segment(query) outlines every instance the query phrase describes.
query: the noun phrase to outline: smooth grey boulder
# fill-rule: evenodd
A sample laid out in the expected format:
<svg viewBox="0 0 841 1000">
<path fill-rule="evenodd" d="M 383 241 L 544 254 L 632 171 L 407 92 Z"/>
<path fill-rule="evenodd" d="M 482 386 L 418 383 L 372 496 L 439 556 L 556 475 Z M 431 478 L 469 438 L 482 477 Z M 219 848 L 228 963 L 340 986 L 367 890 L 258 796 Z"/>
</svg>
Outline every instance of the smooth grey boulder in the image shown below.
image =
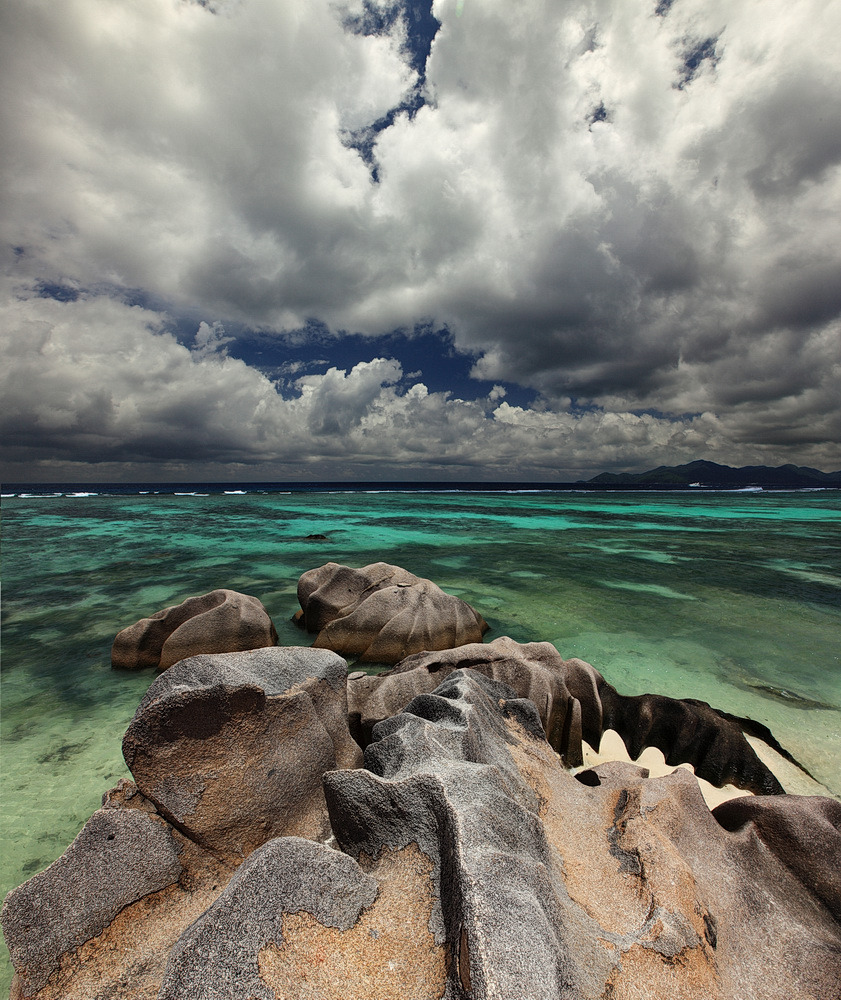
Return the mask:
<svg viewBox="0 0 841 1000">
<path fill-rule="evenodd" d="M 313 646 L 330 649 L 363 662 L 395 663 L 410 654 L 424 650 L 440 650 L 480 641 L 488 626 L 480 614 L 464 601 L 443 591 L 431 581 L 414 575 L 400 567 L 380 562 L 356 569 L 331 562 L 302 574 L 297 585 L 301 610 L 294 618 L 308 631 L 318 633 Z"/>
<path fill-rule="evenodd" d="M 200 654 L 233 652 L 277 645 L 278 638 L 274 624 L 260 601 L 255 597 L 224 589 L 218 589 L 204 595 L 187 599 L 179 605 L 168 607 L 119 632 L 112 645 L 111 662 L 114 669 L 138 669 L 152 667 L 163 671 L 181 659 Z"/>
<path fill-rule="evenodd" d="M 68 849 L 49 867 L 12 891 L 6 898 L 2 912 L 3 931 L 16 972 L 19 995 L 28 997 L 40 990 L 60 967 L 61 957 L 101 933 L 122 910 L 141 899 L 177 882 L 181 875 L 180 848 L 173 837 L 171 828 L 161 818 L 144 811 L 103 808 L 93 814 Z"/>
<path fill-rule="evenodd" d="M 297 647 L 271 647 L 244 652 L 198 656 L 180 661 L 155 680 L 142 700 L 123 740 L 123 754 L 139 789 L 173 825 L 192 840 L 232 861 L 241 860 L 259 845 L 280 835 L 297 835 L 321 840 L 330 834 L 321 781 L 324 771 L 359 766 L 362 753 L 350 736 L 347 723 L 346 662 L 331 651 Z"/>
<path fill-rule="evenodd" d="M 604 731 L 612 728 L 622 737 L 634 759 L 648 746 L 660 748 L 669 764 L 691 763 L 698 775 L 718 786 L 730 783 L 759 794 L 782 794 L 782 787 L 744 736 L 744 729 L 769 741 L 773 747 L 791 759 L 763 726 L 717 711 L 702 701 L 674 699 L 659 695 L 623 696 L 616 691 L 593 666 L 578 659 L 564 660 L 552 644 L 546 642 L 520 644 L 505 636 L 486 644 L 474 643 L 455 649 L 419 653 L 405 658 L 390 671 L 374 676 L 354 676 L 348 683 L 350 730 L 361 745 L 369 743 L 374 725 L 401 712 L 419 694 L 430 692 L 455 670 L 470 668 L 509 686 L 520 698 L 528 698 L 536 706 L 547 740 L 570 768 L 582 764 L 582 738 L 597 749 Z"/>
<path fill-rule="evenodd" d="M 323 925 L 345 930 L 353 926 L 363 908 L 372 904 L 378 893 L 377 881 L 364 873 L 350 856 L 303 839 L 286 837 L 273 840 L 254 851 L 238 870 L 218 899 L 182 936 L 171 952 L 160 993 L 159 1000 L 236 1000 L 247 997 L 256 1000 L 275 1000 L 275 993 L 260 975 L 260 953 L 266 946 L 284 944 L 283 919 L 286 914 L 305 911 Z"/>
</svg>

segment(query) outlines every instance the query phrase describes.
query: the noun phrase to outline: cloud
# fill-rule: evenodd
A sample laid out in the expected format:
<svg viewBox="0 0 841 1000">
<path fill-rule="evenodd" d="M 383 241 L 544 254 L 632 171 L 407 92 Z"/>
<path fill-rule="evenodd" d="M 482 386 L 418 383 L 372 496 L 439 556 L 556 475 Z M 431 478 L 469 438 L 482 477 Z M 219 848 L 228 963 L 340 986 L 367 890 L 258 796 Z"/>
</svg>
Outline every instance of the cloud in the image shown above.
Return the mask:
<svg viewBox="0 0 841 1000">
<path fill-rule="evenodd" d="M 299 0 L 152 0 L 128 5 L 119 0 L 30 0 L 3 9 L 5 245 L 13 334 L 15 454 L 74 461 L 226 460 L 286 463 L 335 458 L 343 441 L 351 461 L 376 462 L 368 439 L 387 418 L 398 430 L 378 452 L 387 463 L 409 456 L 431 468 L 472 468 L 471 448 L 491 448 L 497 468 L 548 473 L 553 464 L 570 470 L 665 462 L 664 456 L 841 465 L 837 389 L 841 376 L 841 232 L 841 88 L 834 42 L 841 32 L 841 8 L 820 1 L 696 0 L 607 5 L 591 0 L 561 4 L 434 1 L 440 26 L 424 71 L 425 105 L 375 129 L 418 85 L 406 24 L 393 5 Z M 458 350 L 478 356 L 475 377 L 537 390 L 541 403 L 532 412 L 505 404 L 500 395 L 471 404 L 441 393 L 411 394 L 397 362 L 380 359 L 315 375 L 287 369 L 283 401 L 267 378 L 227 354 L 241 326 L 280 336 L 314 322 L 375 337 L 398 328 L 447 328 Z M 186 314 L 206 317 L 190 353 L 167 332 Z M 368 129 L 378 177 L 347 137 Z M 422 415 L 426 441 L 408 432 Z M 105 377 L 111 366 L 125 396 Z M 378 7 L 377 25 L 361 24 Z"/>
<path fill-rule="evenodd" d="M 211 326 L 202 320 L 196 334 L 193 352 L 196 357 L 203 359 L 227 356 L 227 349 L 225 345 L 234 341 L 233 337 L 226 336 L 223 325 L 217 321 Z"/>
<path fill-rule="evenodd" d="M 22 463 L 40 479 L 83 472 L 87 478 L 184 478 L 185 469 L 209 478 L 423 478 L 452 475 L 470 479 L 588 477 L 619 462 L 632 464 L 653 453 L 675 462 L 690 459 L 703 444 L 719 457 L 714 441 L 733 436 L 712 413 L 676 421 L 660 415 L 624 412 L 535 410 L 507 404 L 502 387 L 494 386 L 485 398 L 467 401 L 418 383 L 409 386 L 398 361 L 381 358 L 296 379 L 293 398 L 281 397 L 271 380 L 243 362 L 225 355 L 223 331 L 203 323 L 196 339 L 201 347 L 191 350 L 172 337 L 158 313 L 99 295 L 60 302 L 19 286 L 0 313 L 0 344 L 8 363 L 0 375 L 0 387 L 5 403 L 0 419 L 3 464 L 12 472 Z M 801 448 L 810 444 L 797 431 L 797 413 L 791 409 L 789 431 Z"/>
</svg>

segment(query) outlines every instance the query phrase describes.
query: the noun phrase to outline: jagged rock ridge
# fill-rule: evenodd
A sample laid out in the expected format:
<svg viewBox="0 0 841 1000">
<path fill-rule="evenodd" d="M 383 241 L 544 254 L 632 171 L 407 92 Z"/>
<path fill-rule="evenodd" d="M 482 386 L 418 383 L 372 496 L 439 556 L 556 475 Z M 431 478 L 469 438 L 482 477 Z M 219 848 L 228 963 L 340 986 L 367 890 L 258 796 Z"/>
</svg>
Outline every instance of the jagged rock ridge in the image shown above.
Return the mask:
<svg viewBox="0 0 841 1000">
<path fill-rule="evenodd" d="M 7 896 L 1 920 L 16 972 L 11 998 L 210 1000 L 471 998 L 681 998 L 838 1000 L 841 965 L 841 804 L 828 798 L 787 796 L 744 739 L 740 722 L 698 702 L 619 695 L 589 663 L 562 659 L 550 643 L 519 644 L 505 638 L 410 655 L 381 676 L 350 675 L 343 658 L 325 648 L 273 647 L 183 658 L 152 683 L 124 737 L 124 755 L 135 779 L 111 790 L 64 856 Z M 634 754 L 645 745 L 660 746 L 669 762 L 691 762 L 700 776 L 760 792 L 708 810 L 694 775 L 683 769 L 658 779 L 634 764 L 610 763 L 572 774 L 582 759 L 582 739 L 596 745 L 605 729 L 618 730 Z M 309 578 L 314 623 L 343 617 L 342 584 L 360 577 L 331 571 Z M 373 595 L 407 583 L 398 567 L 375 564 Z"/>
</svg>

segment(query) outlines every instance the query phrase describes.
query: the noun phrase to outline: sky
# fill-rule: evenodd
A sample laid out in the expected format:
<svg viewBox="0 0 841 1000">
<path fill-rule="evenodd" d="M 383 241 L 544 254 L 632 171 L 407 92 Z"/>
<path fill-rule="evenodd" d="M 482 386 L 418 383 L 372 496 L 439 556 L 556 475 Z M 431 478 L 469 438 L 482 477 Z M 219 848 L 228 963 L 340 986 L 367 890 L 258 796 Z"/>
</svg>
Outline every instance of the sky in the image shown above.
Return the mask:
<svg viewBox="0 0 841 1000">
<path fill-rule="evenodd" d="M 733 465 L 794 463 L 833 472 L 841 466 L 841 4 L 831 0 L 119 0 L 5 0 L 0 7 L 2 126 L 0 457 L 5 482 L 353 480 L 569 481 L 702 459 Z"/>
</svg>

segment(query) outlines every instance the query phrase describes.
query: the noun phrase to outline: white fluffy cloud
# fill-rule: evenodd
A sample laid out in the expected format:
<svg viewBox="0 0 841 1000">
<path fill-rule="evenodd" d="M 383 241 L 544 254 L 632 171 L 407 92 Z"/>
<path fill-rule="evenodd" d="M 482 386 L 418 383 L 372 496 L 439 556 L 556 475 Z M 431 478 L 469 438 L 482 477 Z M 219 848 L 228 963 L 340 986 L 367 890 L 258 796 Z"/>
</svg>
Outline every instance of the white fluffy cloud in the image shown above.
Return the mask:
<svg viewBox="0 0 841 1000">
<path fill-rule="evenodd" d="M 202 324 L 194 350 L 177 343 L 157 313 L 98 295 L 69 301 L 29 296 L 20 287 L 0 313 L 0 346 L 7 363 L 0 373 L 2 454 L 12 482 L 17 470 L 41 471 L 40 478 L 66 479 L 84 471 L 89 478 L 225 478 L 234 473 L 244 479 L 422 477 L 517 478 L 554 478 L 560 474 L 589 476 L 623 458 L 640 462 L 653 452 L 675 462 L 689 460 L 703 445 L 719 458 L 716 443 L 723 429 L 710 414 L 686 422 L 624 412 L 542 412 L 509 405 L 498 385 L 484 399 L 465 401 L 417 383 L 409 387 L 397 361 L 379 358 L 344 371 L 331 367 L 323 374 L 298 377 L 294 398 L 282 398 L 269 378 L 226 354 L 224 330 Z"/>
<path fill-rule="evenodd" d="M 346 30 L 361 4 L 308 0 L 141 0 L 31 0 L 3 6 L 5 244 L 10 394 L 4 398 L 12 461 L 107 462 L 255 462 L 280 470 L 340 461 L 375 467 L 481 470 L 481 448 L 499 475 L 581 474 L 700 457 L 735 463 L 791 461 L 836 469 L 841 463 L 841 230 L 841 83 L 834 40 L 841 35 L 841 7 L 818 0 L 677 0 L 658 16 L 655 3 L 434 0 L 440 25 L 426 69 L 426 104 L 416 115 L 400 114 L 375 139 L 376 180 L 348 138 L 400 104 L 418 80 L 406 54 L 407 27 L 398 19 L 386 34 L 366 36 Z M 384 360 L 300 378 L 295 399 L 282 400 L 265 377 L 225 354 L 227 329 L 239 322 L 281 335 L 312 320 L 373 335 L 430 322 L 450 328 L 458 348 L 477 354 L 476 377 L 533 387 L 542 397 L 534 411 L 510 406 L 498 391 L 474 403 L 406 387 L 398 364 Z M 118 294 L 138 289 L 170 310 L 208 317 L 192 354 L 167 334 L 173 325 L 164 311 L 126 307 Z M 38 281 L 82 293 L 67 303 L 34 294 Z"/>
</svg>

